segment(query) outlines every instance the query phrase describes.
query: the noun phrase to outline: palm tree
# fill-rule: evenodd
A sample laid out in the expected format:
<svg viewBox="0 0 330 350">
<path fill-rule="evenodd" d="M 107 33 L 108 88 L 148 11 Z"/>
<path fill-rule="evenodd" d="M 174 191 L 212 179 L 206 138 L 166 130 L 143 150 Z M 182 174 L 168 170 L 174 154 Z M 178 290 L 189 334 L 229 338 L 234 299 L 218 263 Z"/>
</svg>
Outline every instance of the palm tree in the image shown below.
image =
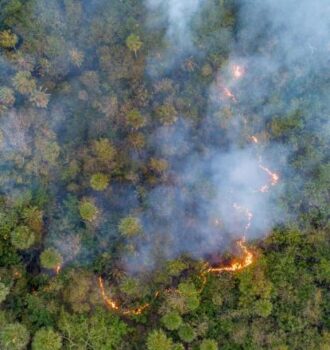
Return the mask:
<svg viewBox="0 0 330 350">
<path fill-rule="evenodd" d="M 133 33 L 129 35 L 126 40 L 126 45 L 130 50 L 134 52 L 135 56 L 137 56 L 137 51 L 141 49 L 143 43 L 142 42 L 139 36 Z"/>
</svg>

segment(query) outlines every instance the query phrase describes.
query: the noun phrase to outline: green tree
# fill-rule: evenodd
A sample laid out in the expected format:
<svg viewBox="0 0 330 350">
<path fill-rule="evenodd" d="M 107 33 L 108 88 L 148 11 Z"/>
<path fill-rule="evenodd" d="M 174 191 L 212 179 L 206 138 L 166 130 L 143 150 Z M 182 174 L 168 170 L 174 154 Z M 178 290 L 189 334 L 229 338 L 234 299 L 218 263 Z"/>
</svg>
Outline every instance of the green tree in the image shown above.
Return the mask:
<svg viewBox="0 0 330 350">
<path fill-rule="evenodd" d="M 82 313 L 90 310 L 90 302 L 91 302 L 90 298 L 94 280 L 91 274 L 83 270 L 72 270 L 70 273 L 70 280 L 67 284 L 63 293 L 65 301 L 69 303 L 72 309 L 77 313 Z"/>
<path fill-rule="evenodd" d="M 10 107 L 15 103 L 15 99 L 14 92 L 11 88 L 6 87 L 2 87 L 1 89 L 0 87 L 0 104 L 2 104 L 6 106 L 6 107 Z"/>
<path fill-rule="evenodd" d="M 95 221 L 98 215 L 99 211 L 97 207 L 95 206 L 94 202 L 90 199 L 85 198 L 85 199 L 82 200 L 79 205 L 79 212 L 82 219 L 90 222 Z"/>
<path fill-rule="evenodd" d="M 125 323 L 119 319 L 119 317 L 111 313 L 107 310 L 100 309 L 96 309 L 93 314 L 70 314 L 62 310 L 58 325 L 64 337 L 64 349 L 94 349 L 115 350 L 120 349 L 123 339 L 127 332 L 127 327 Z M 74 343 L 74 347 L 70 345 Z"/>
<path fill-rule="evenodd" d="M 56 249 L 52 248 L 47 248 L 42 252 L 40 256 L 40 260 L 42 267 L 49 269 L 54 269 L 57 267 L 62 265 L 63 261 L 63 259 L 61 255 Z"/>
<path fill-rule="evenodd" d="M 24 209 L 22 215 L 28 227 L 35 232 L 40 233 L 42 229 L 43 223 L 43 212 L 38 208 L 34 206 L 30 207 L 28 207 Z"/>
<path fill-rule="evenodd" d="M 204 339 L 201 344 L 200 346 L 200 350 L 218 350 L 218 345 L 216 341 L 211 339 Z"/>
<path fill-rule="evenodd" d="M 142 128 L 145 124 L 145 119 L 137 109 L 132 109 L 134 110 L 129 111 L 126 116 L 126 125 L 136 130 Z"/>
<path fill-rule="evenodd" d="M 20 93 L 24 95 L 32 94 L 36 89 L 36 82 L 32 77 L 31 73 L 28 71 L 20 71 L 15 74 L 15 75 L 12 80 L 14 88 Z"/>
<path fill-rule="evenodd" d="M 137 53 L 141 48 L 143 44 L 139 36 L 133 33 L 129 35 L 126 40 L 126 45 L 129 49 L 130 50 L 134 52 L 135 56 L 137 56 Z"/>
<path fill-rule="evenodd" d="M 49 101 L 50 95 L 40 89 L 35 89 L 31 94 L 29 98 L 29 101 L 39 108 L 47 108 Z"/>
<path fill-rule="evenodd" d="M 180 343 L 176 343 L 172 346 L 172 350 L 183 350 L 185 349 L 183 345 Z"/>
<path fill-rule="evenodd" d="M 2 350 L 20 350 L 25 349 L 29 341 L 30 336 L 28 331 L 26 327 L 19 323 L 11 323 L 4 325 L 0 331 L 0 342 Z"/>
<path fill-rule="evenodd" d="M 180 327 L 182 323 L 182 319 L 178 312 L 176 311 L 172 311 L 166 314 L 162 317 L 162 321 L 165 327 L 169 330 L 176 330 Z"/>
<path fill-rule="evenodd" d="M 142 231 L 142 227 L 139 219 L 135 217 L 131 216 L 129 216 L 120 220 L 120 222 L 118 228 L 121 234 L 127 237 L 131 237 L 135 236 L 141 232 Z"/>
<path fill-rule="evenodd" d="M 69 51 L 71 61 L 73 64 L 74 65 L 79 68 L 82 66 L 84 60 L 84 56 L 83 52 L 80 51 L 76 49 L 71 49 L 70 52 Z"/>
<path fill-rule="evenodd" d="M 49 328 L 48 329 L 44 328 L 37 331 L 34 336 L 32 344 L 32 350 L 60 350 L 62 347 L 62 339 L 60 334 Z"/>
<path fill-rule="evenodd" d="M 18 249 L 24 250 L 29 248 L 34 244 L 35 240 L 35 234 L 29 227 L 22 225 L 17 227 L 16 228 L 15 230 L 11 232 L 11 243 Z"/>
<path fill-rule="evenodd" d="M 13 33 L 9 30 L 5 30 L 5 31 L 0 32 L 0 47 L 5 48 L 14 48 L 18 41 L 18 37 Z"/>
<path fill-rule="evenodd" d="M 97 174 L 93 174 L 90 180 L 90 184 L 93 189 L 97 191 L 102 191 L 106 189 L 108 187 L 109 183 L 109 176 L 105 174 L 101 173 L 95 173 Z"/>
<path fill-rule="evenodd" d="M 160 121 L 162 124 L 167 125 L 171 125 L 175 123 L 176 122 L 178 113 L 173 104 L 171 101 L 167 101 L 166 103 L 158 107 L 155 111 L 156 116 Z"/>
<path fill-rule="evenodd" d="M 168 338 L 165 333 L 161 330 L 154 330 L 148 335 L 147 342 L 147 349 L 150 350 L 172 350 L 173 343 L 171 338 Z"/>
<path fill-rule="evenodd" d="M 180 326 L 178 333 L 180 337 L 184 342 L 189 343 L 193 341 L 196 337 L 196 334 L 194 330 L 190 325 L 186 324 Z"/>
<path fill-rule="evenodd" d="M 271 314 L 272 308 L 272 304 L 270 300 L 266 299 L 260 299 L 256 301 L 255 306 L 256 310 L 256 314 L 262 317 L 267 317 Z"/>
<path fill-rule="evenodd" d="M 93 142 L 92 145 L 92 150 L 96 157 L 101 161 L 106 163 L 109 162 L 113 161 L 114 158 L 116 154 L 116 150 L 112 143 L 108 139 L 104 138 L 101 139 Z"/>
<path fill-rule="evenodd" d="M 151 170 L 157 173 L 161 173 L 165 172 L 168 168 L 168 163 L 165 159 L 161 159 L 151 158 L 149 164 L 149 168 L 150 166 Z"/>
</svg>

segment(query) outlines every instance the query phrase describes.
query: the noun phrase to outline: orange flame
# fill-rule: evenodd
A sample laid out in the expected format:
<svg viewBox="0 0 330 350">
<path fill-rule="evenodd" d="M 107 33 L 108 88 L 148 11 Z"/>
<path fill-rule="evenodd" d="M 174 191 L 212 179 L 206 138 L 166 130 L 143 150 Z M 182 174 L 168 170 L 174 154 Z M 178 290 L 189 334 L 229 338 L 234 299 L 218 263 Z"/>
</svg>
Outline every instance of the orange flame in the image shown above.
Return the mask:
<svg viewBox="0 0 330 350">
<path fill-rule="evenodd" d="M 138 315 L 142 313 L 145 309 L 149 307 L 148 303 L 142 305 L 138 307 L 129 309 L 121 310 L 119 305 L 111 298 L 107 296 L 105 292 L 104 283 L 101 277 L 98 278 L 98 283 L 101 294 L 103 299 L 105 303 L 110 309 L 114 310 L 119 311 L 124 315 Z"/>
<path fill-rule="evenodd" d="M 61 269 L 61 265 L 57 265 L 55 269 L 56 274 L 58 275 Z"/>
<path fill-rule="evenodd" d="M 268 184 L 263 185 L 258 191 L 264 193 L 268 192 L 271 186 L 274 186 L 278 184 L 280 178 L 278 174 L 274 172 L 273 172 L 268 168 L 264 166 L 261 162 L 261 158 L 259 161 L 259 168 L 263 170 L 263 171 L 267 173 L 270 179 Z"/>
<path fill-rule="evenodd" d="M 240 261 L 232 262 L 229 266 L 217 267 L 212 267 L 208 269 L 208 272 L 213 273 L 220 273 L 225 271 L 230 272 L 240 271 L 241 270 L 247 267 L 253 263 L 254 259 L 253 253 L 252 252 L 248 250 L 247 246 L 245 244 L 245 238 L 241 238 L 237 243 L 240 248 L 244 254 L 244 257 L 242 261 Z"/>
<path fill-rule="evenodd" d="M 243 67 L 239 65 L 233 65 L 232 69 L 232 73 L 235 79 L 239 79 L 242 78 L 245 72 L 245 71 L 244 67 Z"/>
<path fill-rule="evenodd" d="M 233 100 L 231 101 L 238 102 L 237 98 L 236 97 L 231 91 L 229 88 L 225 87 L 223 88 L 225 96 L 231 99 Z"/>
<path fill-rule="evenodd" d="M 99 277 L 98 280 L 98 282 L 101 294 L 104 301 L 107 306 L 112 309 L 117 310 L 119 309 L 119 307 L 116 303 L 115 301 L 114 301 L 110 298 L 106 296 L 104 285 L 103 281 L 101 277 Z"/>
<path fill-rule="evenodd" d="M 258 138 L 255 136 L 251 136 L 250 138 L 252 142 L 254 142 L 256 144 L 260 143 L 259 142 Z"/>
<path fill-rule="evenodd" d="M 273 172 L 266 167 L 261 164 L 259 164 L 259 167 L 263 170 L 270 176 L 271 184 L 273 186 L 277 185 L 279 181 L 279 176 L 278 174 Z"/>
</svg>

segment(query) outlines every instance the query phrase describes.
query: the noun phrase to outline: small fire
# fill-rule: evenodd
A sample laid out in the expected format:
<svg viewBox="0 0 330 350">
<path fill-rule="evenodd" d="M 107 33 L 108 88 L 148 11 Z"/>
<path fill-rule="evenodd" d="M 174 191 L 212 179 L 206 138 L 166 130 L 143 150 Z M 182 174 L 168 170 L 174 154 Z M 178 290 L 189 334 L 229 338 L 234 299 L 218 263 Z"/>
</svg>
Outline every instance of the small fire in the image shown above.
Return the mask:
<svg viewBox="0 0 330 350">
<path fill-rule="evenodd" d="M 103 281 L 101 277 L 99 277 L 98 280 L 98 282 L 101 294 L 104 301 L 107 306 L 112 309 L 117 310 L 119 309 L 119 307 L 116 303 L 115 301 L 114 301 L 110 298 L 106 296 L 104 285 Z"/>
<path fill-rule="evenodd" d="M 278 184 L 279 180 L 279 176 L 278 174 L 273 172 L 266 167 L 261 164 L 259 164 L 259 167 L 267 173 L 270 177 L 271 181 L 271 185 L 274 186 Z"/>
<path fill-rule="evenodd" d="M 145 309 L 149 307 L 149 304 L 147 303 L 139 307 L 131 309 L 124 310 L 123 313 L 125 315 L 140 315 Z"/>
<path fill-rule="evenodd" d="M 103 279 L 100 276 L 98 279 L 98 283 L 101 294 L 103 299 L 105 303 L 110 309 L 115 310 L 120 312 L 124 315 L 138 315 L 142 313 L 145 309 L 149 307 L 149 304 L 147 303 L 135 308 L 121 310 L 119 305 L 112 299 L 106 295 L 104 285 Z"/>
<path fill-rule="evenodd" d="M 55 269 L 56 274 L 58 275 L 61 269 L 61 265 L 57 265 Z"/>
<path fill-rule="evenodd" d="M 244 67 L 243 67 L 239 65 L 233 65 L 232 69 L 232 73 L 235 79 L 239 79 L 242 78 L 245 72 L 245 71 Z"/>
<path fill-rule="evenodd" d="M 219 273 L 227 271 L 228 272 L 232 272 L 239 271 L 247 267 L 253 263 L 254 259 L 253 253 L 249 250 L 245 244 L 245 238 L 241 238 L 237 243 L 244 255 L 244 257 L 242 261 L 238 261 L 232 262 L 229 266 L 217 267 L 212 267 L 208 269 L 208 272 L 213 273 Z"/>
<path fill-rule="evenodd" d="M 280 178 L 278 174 L 274 172 L 273 172 L 268 168 L 264 166 L 261 162 L 261 158 L 259 161 L 259 168 L 261 169 L 268 174 L 270 179 L 269 184 L 266 184 L 261 187 L 258 191 L 264 193 L 268 192 L 271 186 L 274 186 L 278 184 Z"/>
<path fill-rule="evenodd" d="M 250 138 L 253 143 L 258 144 L 259 142 L 258 138 L 255 136 L 251 136 Z"/>
<path fill-rule="evenodd" d="M 231 101 L 238 102 L 237 98 L 236 97 L 231 91 L 229 88 L 225 87 L 223 88 L 225 96 L 231 99 L 233 100 Z"/>
<path fill-rule="evenodd" d="M 252 223 L 253 215 L 253 213 L 247 208 L 241 206 L 236 203 L 233 204 L 234 209 L 238 210 L 238 211 L 242 212 L 246 215 L 247 219 L 247 223 L 244 228 L 244 236 L 246 233 L 249 229 Z"/>
</svg>

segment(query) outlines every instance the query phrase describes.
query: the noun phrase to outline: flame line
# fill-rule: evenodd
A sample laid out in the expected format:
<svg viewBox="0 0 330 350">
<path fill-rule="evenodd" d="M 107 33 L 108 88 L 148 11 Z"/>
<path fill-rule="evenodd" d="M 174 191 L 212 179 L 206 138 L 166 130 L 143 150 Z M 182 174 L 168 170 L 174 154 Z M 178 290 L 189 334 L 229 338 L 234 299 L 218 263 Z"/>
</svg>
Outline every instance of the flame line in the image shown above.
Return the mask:
<svg viewBox="0 0 330 350">
<path fill-rule="evenodd" d="M 110 309 L 114 310 L 119 311 L 124 315 L 137 315 L 141 314 L 144 310 L 150 306 L 151 305 L 147 303 L 135 308 L 121 310 L 120 306 L 111 298 L 106 295 L 104 284 L 102 277 L 98 277 L 98 283 L 102 298 L 103 298 L 104 302 L 108 307 Z"/>
</svg>

